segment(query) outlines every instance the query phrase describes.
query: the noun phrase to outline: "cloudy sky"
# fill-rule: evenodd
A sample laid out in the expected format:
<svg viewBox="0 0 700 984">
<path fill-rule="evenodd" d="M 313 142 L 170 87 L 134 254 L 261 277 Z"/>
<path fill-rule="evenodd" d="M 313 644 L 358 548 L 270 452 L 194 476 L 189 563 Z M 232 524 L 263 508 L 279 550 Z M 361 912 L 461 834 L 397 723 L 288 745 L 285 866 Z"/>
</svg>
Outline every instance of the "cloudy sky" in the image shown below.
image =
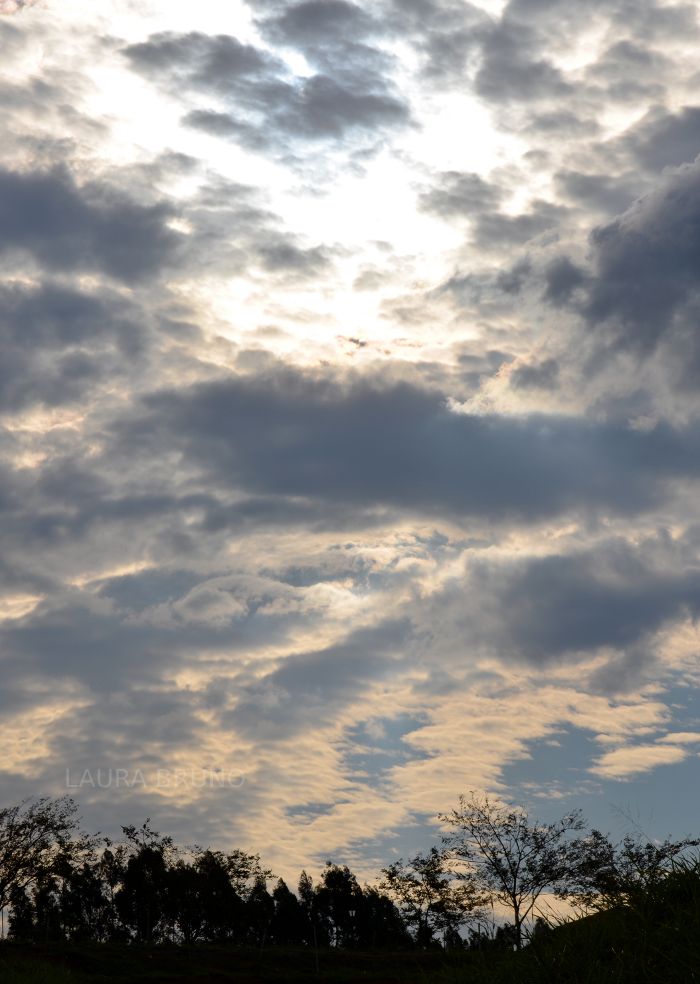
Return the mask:
<svg viewBox="0 0 700 984">
<path fill-rule="evenodd" d="M 0 7 L 2 138 L 0 145 L 0 611 L 2 802 L 40 793 L 59 795 L 87 774 L 143 776 L 143 782 L 73 789 L 89 827 L 111 831 L 146 817 L 184 841 L 258 849 L 279 873 L 333 858 L 369 875 L 395 856 L 436 842 L 434 816 L 470 789 L 488 789 L 550 818 L 576 806 L 613 834 L 635 821 L 651 836 L 692 831 L 699 805 L 700 460 L 700 94 L 698 4 L 647 0 L 239 0 L 4 0 Z"/>
</svg>

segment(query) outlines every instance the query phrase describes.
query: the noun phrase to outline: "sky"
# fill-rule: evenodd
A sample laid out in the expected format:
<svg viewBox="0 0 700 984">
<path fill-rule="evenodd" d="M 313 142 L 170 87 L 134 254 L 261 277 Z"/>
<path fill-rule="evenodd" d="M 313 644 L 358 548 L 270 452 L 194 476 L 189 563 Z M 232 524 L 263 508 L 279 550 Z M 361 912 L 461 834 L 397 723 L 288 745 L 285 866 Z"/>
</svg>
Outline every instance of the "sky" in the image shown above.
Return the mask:
<svg viewBox="0 0 700 984">
<path fill-rule="evenodd" d="M 7 805 L 30 795 L 75 795 L 88 828 L 112 834 L 145 818 L 183 842 L 260 851 L 270 868 L 289 876 L 332 859 L 370 878 L 383 865 L 439 841 L 437 816 L 471 790 L 485 790 L 550 820 L 580 806 L 593 824 L 615 835 L 632 828 L 652 837 L 698 833 L 699 770 L 700 456 L 700 93 L 698 4 L 655 0 L 301 0 L 132 0 L 5 0 L 0 5 L 2 128 L 0 174 L 0 799 Z"/>
</svg>

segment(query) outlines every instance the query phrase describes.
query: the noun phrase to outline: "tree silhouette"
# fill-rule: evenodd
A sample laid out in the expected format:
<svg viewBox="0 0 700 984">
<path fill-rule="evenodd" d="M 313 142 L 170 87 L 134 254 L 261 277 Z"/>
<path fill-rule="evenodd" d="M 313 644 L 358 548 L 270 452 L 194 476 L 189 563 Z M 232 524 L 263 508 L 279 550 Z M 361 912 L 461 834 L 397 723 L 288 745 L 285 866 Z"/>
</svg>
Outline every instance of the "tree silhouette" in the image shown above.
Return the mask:
<svg viewBox="0 0 700 984">
<path fill-rule="evenodd" d="M 646 890 L 672 871 L 691 849 L 700 846 L 700 840 L 691 838 L 676 840 L 669 838 L 659 842 L 645 841 L 641 835 L 626 834 L 617 844 L 599 830 L 594 830 L 585 837 L 578 839 L 572 844 L 574 861 L 570 877 L 570 890 L 574 903 L 584 910 L 595 910 L 628 903 L 631 897 Z"/>
<path fill-rule="evenodd" d="M 269 941 L 270 932 L 275 912 L 275 903 L 267 888 L 265 877 L 259 876 L 256 880 L 248 896 L 246 907 L 248 926 L 251 941 L 261 948 Z"/>
<path fill-rule="evenodd" d="M 391 948 L 403 949 L 411 945 L 412 941 L 400 912 L 392 899 L 373 887 L 363 886 L 361 904 L 355 918 L 357 946 L 362 949 Z"/>
<path fill-rule="evenodd" d="M 417 944 L 422 947 L 430 947 L 436 940 L 436 934 L 442 933 L 450 935 L 472 919 L 478 918 L 479 909 L 484 900 L 471 879 L 465 877 L 459 885 L 447 867 L 445 856 L 435 847 L 425 854 L 418 854 L 407 861 L 400 859 L 382 870 L 384 877 L 380 885 L 395 901 Z"/>
<path fill-rule="evenodd" d="M 474 879 L 480 887 L 512 912 L 516 948 L 522 948 L 524 922 L 536 914 L 536 905 L 544 891 L 563 892 L 570 883 L 574 849 L 568 835 L 583 828 L 580 812 L 575 812 L 549 824 L 531 821 L 525 809 L 509 807 L 484 795 L 472 792 L 469 798 L 461 796 L 458 809 L 438 817 L 453 830 L 444 837 L 451 858 L 463 866 L 464 877 Z"/>
<path fill-rule="evenodd" d="M 335 946 L 353 947 L 357 940 L 357 930 L 356 919 L 362 903 L 362 891 L 355 876 L 347 866 L 340 866 L 328 862 L 323 872 L 321 883 L 317 886 L 315 894 L 315 905 L 322 921 L 329 925 L 331 941 Z"/>
<path fill-rule="evenodd" d="M 162 836 L 150 827 L 148 818 L 141 828 L 127 826 L 122 828 L 130 846 L 130 852 L 121 875 L 121 884 L 115 895 L 116 909 L 121 920 L 137 942 L 152 943 L 163 939 L 167 926 L 168 904 L 168 869 L 173 853 L 172 838 Z"/>
<path fill-rule="evenodd" d="M 318 974 L 322 947 L 370 950 L 377 948 L 513 949 L 522 947 L 525 920 L 535 921 L 529 954 L 544 953 L 556 937 L 538 918 L 538 903 L 546 891 L 571 898 L 585 910 L 615 909 L 600 925 L 617 947 L 616 931 L 627 934 L 619 952 L 630 953 L 629 939 L 659 941 L 669 934 L 684 947 L 689 967 L 695 957 L 700 893 L 700 861 L 689 856 L 699 839 L 653 841 L 631 834 L 616 843 L 597 830 L 575 838 L 583 824 L 577 812 L 547 825 L 530 819 L 525 811 L 474 794 L 460 800 L 459 809 L 439 818 L 447 825 L 446 850 L 432 849 L 384 867 L 380 886 L 361 885 L 348 866 L 328 862 L 316 883 L 303 871 L 296 896 L 282 879 L 268 892 L 269 873 L 257 855 L 240 850 L 225 852 L 198 847 L 180 848 L 145 822 L 141 827 L 126 826 L 123 844 L 88 837 L 78 829 L 75 804 L 68 800 L 26 802 L 0 812 L 0 883 L 9 914 L 9 938 L 42 944 L 50 941 L 195 944 L 212 943 L 313 947 Z M 506 904 L 514 918 L 496 929 L 486 927 L 482 906 L 488 901 Z M 652 958 L 656 941 L 644 958 Z M 467 944 L 462 934 L 470 930 Z"/>
<path fill-rule="evenodd" d="M 6 907 L 15 891 L 34 885 L 43 877 L 51 875 L 55 870 L 61 858 L 68 856 L 84 847 L 84 838 L 77 836 L 78 821 L 76 804 L 68 796 L 54 800 L 43 798 L 34 801 L 26 800 L 17 805 L 0 810 L 0 911 Z"/>
<path fill-rule="evenodd" d="M 26 888 L 16 886 L 11 889 L 9 896 L 10 916 L 9 920 L 8 935 L 10 939 L 21 941 L 32 941 L 35 937 L 35 909 L 32 900 L 29 896 Z"/>
<path fill-rule="evenodd" d="M 282 945 L 300 945 L 312 943 L 312 937 L 311 926 L 308 914 L 300 902 L 283 880 L 279 879 L 273 891 L 274 912 L 271 928 L 271 935 L 275 943 Z"/>
<path fill-rule="evenodd" d="M 242 935 L 244 924 L 244 903 L 231 881 L 229 869 L 225 857 L 220 852 L 206 851 L 197 858 L 197 867 L 205 874 L 207 887 L 204 906 L 207 935 L 208 939 L 221 940 Z"/>
</svg>

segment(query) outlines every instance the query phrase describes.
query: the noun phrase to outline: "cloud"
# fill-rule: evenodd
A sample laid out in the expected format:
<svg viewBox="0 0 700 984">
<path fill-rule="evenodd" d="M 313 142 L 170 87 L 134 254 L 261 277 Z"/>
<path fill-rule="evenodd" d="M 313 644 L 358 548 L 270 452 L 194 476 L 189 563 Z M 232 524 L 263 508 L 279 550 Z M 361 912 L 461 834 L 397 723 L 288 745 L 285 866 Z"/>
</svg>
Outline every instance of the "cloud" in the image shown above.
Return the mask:
<svg viewBox="0 0 700 984">
<path fill-rule="evenodd" d="M 475 173 L 448 171 L 435 175 L 431 189 L 420 194 L 419 199 L 421 208 L 446 219 L 475 217 L 484 212 L 491 212 L 500 204 L 504 197 L 504 191 Z"/>
<path fill-rule="evenodd" d="M 696 614 L 699 602 L 700 570 L 694 563 L 680 569 L 676 550 L 668 544 L 648 542 L 636 548 L 622 540 L 610 540 L 585 551 L 536 557 L 513 563 L 493 564 L 476 559 L 470 572 L 474 622 L 468 631 L 502 653 L 542 665 L 566 655 L 610 649 L 638 654 L 640 646 L 668 623 Z"/>
<path fill-rule="evenodd" d="M 569 300 L 573 292 L 584 285 L 586 281 L 585 271 L 570 261 L 568 257 L 560 257 L 550 262 L 545 271 L 545 279 L 546 287 L 544 295 L 545 299 L 554 305 L 559 305 Z"/>
<path fill-rule="evenodd" d="M 129 460 L 144 454 L 148 459 L 165 446 L 182 455 L 211 483 L 222 488 L 237 488 L 251 495 L 315 500 L 339 508 L 378 508 L 454 517 L 480 516 L 491 520 L 533 522 L 571 512 L 633 514 L 659 504 L 666 496 L 665 480 L 696 475 L 696 429 L 676 430 L 664 425 L 647 432 L 612 423 L 594 424 L 573 417 L 536 415 L 530 417 L 474 416 L 450 411 L 441 393 L 406 384 L 384 385 L 370 378 L 346 383 L 328 376 L 281 369 L 253 376 L 233 376 L 185 389 L 165 391 L 146 397 L 138 411 L 115 427 L 115 452 Z"/>
<path fill-rule="evenodd" d="M 676 764 L 687 758 L 689 753 L 687 749 L 680 747 L 647 744 L 645 745 L 627 746 L 615 749 L 598 758 L 591 769 L 594 774 L 607 778 L 616 779 L 626 779 L 652 770 L 660 766 Z"/>
<path fill-rule="evenodd" d="M 636 174 L 632 176 L 600 173 L 587 173 L 571 170 L 557 172 L 554 177 L 554 184 L 558 193 L 584 208 L 613 215 L 617 215 L 627 210 L 638 196 L 639 190 L 639 178 Z"/>
<path fill-rule="evenodd" d="M 169 86 L 176 84 L 191 91 L 218 96 L 220 107 L 199 106 L 184 116 L 187 123 L 216 134 L 231 137 L 253 147 L 281 150 L 290 142 L 309 140 L 333 140 L 356 133 L 384 132 L 388 128 L 406 125 L 411 117 L 407 106 L 388 80 L 375 72 L 368 73 L 364 58 L 353 71 L 337 61 L 323 71 L 306 77 L 294 77 L 279 58 L 225 35 L 211 36 L 194 32 L 186 35 L 164 34 L 154 35 L 146 42 L 128 46 L 123 51 L 134 69 Z"/>
<path fill-rule="evenodd" d="M 592 82 L 605 84 L 606 99 L 622 102 L 637 100 L 641 97 L 651 99 L 663 97 L 665 89 L 662 80 L 673 70 L 673 61 L 650 47 L 626 39 L 618 42 L 608 48 L 588 70 L 587 76 Z"/>
<path fill-rule="evenodd" d="M 673 329 L 675 316 L 698 295 L 696 272 L 700 255 L 700 165 L 687 165 L 669 175 L 657 189 L 636 203 L 612 222 L 595 230 L 591 237 L 595 274 L 585 308 L 586 319 L 592 324 L 604 323 L 606 338 L 621 348 L 649 355 L 664 335 Z"/>
<path fill-rule="evenodd" d="M 671 732 L 658 739 L 659 743 L 668 744 L 680 745 L 687 744 L 695 744 L 700 743 L 700 733 L 696 732 Z"/>
<path fill-rule="evenodd" d="M 58 406 L 84 399 L 91 388 L 107 377 L 111 380 L 127 371 L 129 361 L 143 356 L 145 348 L 144 325 L 138 325 L 135 306 L 119 294 L 106 291 L 87 293 L 46 281 L 42 286 L 30 287 L 16 283 L 0 286 L 0 333 L 4 356 L 0 372 L 0 407 L 16 411 L 30 405 Z"/>
<path fill-rule="evenodd" d="M 123 282 L 141 282 L 152 278 L 176 263 L 183 237 L 167 226 L 174 213 L 171 204 L 140 205 L 123 191 L 96 181 L 79 186 L 67 170 L 58 168 L 47 172 L 15 171 L 0 167 L 0 222 L 3 232 L 0 250 L 7 260 L 29 256 L 49 270 L 57 272 L 97 271 Z"/>
<path fill-rule="evenodd" d="M 33 6 L 38 0 L 0 0 L 0 15 L 12 15 L 26 8 Z"/>
<path fill-rule="evenodd" d="M 281 42 L 305 48 L 321 43 L 326 44 L 345 40 L 349 37 L 357 40 L 375 32 L 377 27 L 371 17 L 360 7 L 345 0 L 305 0 L 307 1 L 288 5 L 282 13 L 261 21 L 260 25 L 269 36 Z"/>
<path fill-rule="evenodd" d="M 224 724 L 260 743 L 287 739 L 296 732 L 314 727 L 321 727 L 334 719 L 340 707 L 362 696 L 370 683 L 387 677 L 397 670 L 397 659 L 405 650 L 409 637 L 409 622 L 398 619 L 389 619 L 372 628 L 361 628 L 351 632 L 342 642 L 307 654 L 294 654 L 287 656 L 280 666 L 238 693 L 235 706 L 223 719 Z"/>
<path fill-rule="evenodd" d="M 531 103 L 565 98 L 573 93 L 573 89 L 560 70 L 539 53 L 538 49 L 541 42 L 534 30 L 524 23 L 510 18 L 506 15 L 498 24 L 484 31 L 481 49 L 481 62 L 475 78 L 475 90 L 486 100 L 496 103 L 520 102 Z"/>
<path fill-rule="evenodd" d="M 523 363 L 516 365 L 508 375 L 510 385 L 516 389 L 524 390 L 537 389 L 556 389 L 559 384 L 559 367 L 557 361 L 550 358 L 537 363 Z"/>
<path fill-rule="evenodd" d="M 104 37 L 92 6 L 78 25 L 70 5 L 53 4 L 50 19 L 3 18 L 1 27 L 17 56 L 4 61 L 8 137 L 0 152 L 1 259 L 0 365 L 0 644 L 7 743 L 26 776 L 0 774 L 4 796 L 55 789 L 70 766 L 228 764 L 247 771 L 243 797 L 146 791 L 127 800 L 86 793 L 89 816 L 107 825 L 148 813 L 181 836 L 254 843 L 261 815 L 270 818 L 281 863 L 338 848 L 368 861 L 366 836 L 395 835 L 475 781 L 508 792 L 518 762 L 548 765 L 539 746 L 565 724 L 611 738 L 594 764 L 602 778 L 624 778 L 694 753 L 693 720 L 678 710 L 694 679 L 699 582 L 694 502 L 700 459 L 697 420 L 697 215 L 695 6 L 638 0 L 511 0 L 496 17 L 458 0 L 259 1 L 245 40 L 224 33 L 231 19 L 209 8 L 119 9 L 125 42 Z M 373 746 L 395 756 L 365 754 L 368 734 L 396 736 Z M 115 85 L 96 94 L 92 80 L 104 65 Z M 127 94 L 146 83 L 149 91 L 136 112 Z M 213 145 L 206 132 L 247 151 Z"/>
<path fill-rule="evenodd" d="M 651 172 L 659 172 L 668 167 L 677 167 L 686 163 L 692 163 L 700 154 L 700 107 L 686 106 L 676 113 L 668 113 L 657 110 L 651 110 L 644 119 L 627 131 L 622 141 L 639 163 Z"/>
<path fill-rule="evenodd" d="M 511 215 L 496 211 L 485 211 L 478 215 L 475 227 L 475 243 L 480 247 L 497 250 L 523 245 L 556 228 L 561 224 L 567 212 L 566 207 L 543 200 L 535 200 L 527 211 L 516 215 Z"/>
</svg>

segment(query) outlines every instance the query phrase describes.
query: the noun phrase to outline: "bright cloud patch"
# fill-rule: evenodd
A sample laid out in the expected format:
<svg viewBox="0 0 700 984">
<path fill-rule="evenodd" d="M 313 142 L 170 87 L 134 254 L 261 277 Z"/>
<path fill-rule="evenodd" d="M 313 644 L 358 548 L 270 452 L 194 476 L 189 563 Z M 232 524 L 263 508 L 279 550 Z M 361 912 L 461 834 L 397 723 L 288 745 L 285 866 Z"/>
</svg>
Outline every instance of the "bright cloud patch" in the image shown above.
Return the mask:
<svg viewBox="0 0 700 984">
<path fill-rule="evenodd" d="M 660 766 L 672 764 L 683 761 L 689 753 L 685 748 L 665 745 L 639 745 L 614 749 L 599 758 L 594 766 L 593 771 L 598 775 L 610 778 L 625 778 L 650 771 Z"/>
</svg>

